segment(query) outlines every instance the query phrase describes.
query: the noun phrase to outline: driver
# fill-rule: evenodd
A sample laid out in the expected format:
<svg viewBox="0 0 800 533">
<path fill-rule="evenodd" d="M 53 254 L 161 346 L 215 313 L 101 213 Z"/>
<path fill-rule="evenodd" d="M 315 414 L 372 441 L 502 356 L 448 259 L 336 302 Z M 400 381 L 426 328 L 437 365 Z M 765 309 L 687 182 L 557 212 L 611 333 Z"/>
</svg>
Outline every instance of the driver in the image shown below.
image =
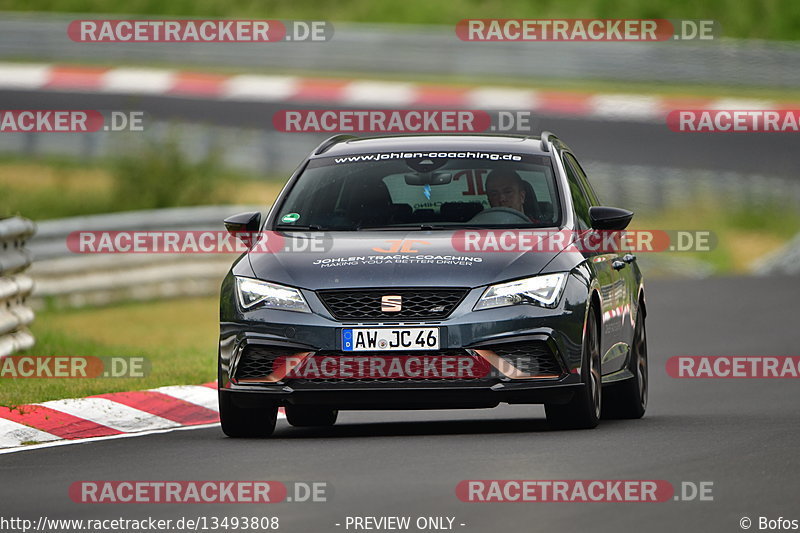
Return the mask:
<svg viewBox="0 0 800 533">
<path fill-rule="evenodd" d="M 486 178 L 485 187 L 489 203 L 492 208 L 501 207 L 511 208 L 525 214 L 524 205 L 526 194 L 522 179 L 514 170 L 498 168 L 491 171 Z"/>
</svg>

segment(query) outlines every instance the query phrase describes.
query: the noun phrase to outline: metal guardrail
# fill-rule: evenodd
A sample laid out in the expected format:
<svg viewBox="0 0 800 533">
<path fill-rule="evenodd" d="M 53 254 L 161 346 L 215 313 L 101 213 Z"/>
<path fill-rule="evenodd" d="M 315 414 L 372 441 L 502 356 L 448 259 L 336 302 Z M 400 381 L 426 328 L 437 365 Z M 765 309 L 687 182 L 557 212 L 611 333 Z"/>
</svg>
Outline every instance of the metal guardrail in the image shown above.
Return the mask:
<svg viewBox="0 0 800 533">
<path fill-rule="evenodd" d="M 222 230 L 222 219 L 238 212 L 266 209 L 264 206 L 234 205 L 162 209 L 69 218 L 40 222 L 39 232 L 29 245 L 35 258 L 30 272 L 36 282 L 31 305 L 42 306 L 46 300 L 53 305 L 64 307 L 79 307 L 111 304 L 119 301 L 144 300 L 213 295 L 218 293 L 222 279 L 233 261 L 235 254 L 79 254 L 71 252 L 66 245 L 67 236 L 73 231 L 92 230 L 96 231 L 149 230 Z M 641 258 L 647 271 L 659 276 L 676 277 L 705 277 L 714 273 L 710 265 L 696 259 L 659 256 Z"/>
<path fill-rule="evenodd" d="M 27 298 L 32 292 L 34 285 L 32 279 L 23 273 L 31 263 L 31 257 L 25 246 L 26 240 L 37 231 L 35 224 L 29 220 L 19 217 L 0 219 L 0 358 L 34 346 L 34 338 L 27 327 L 34 321 L 34 313 L 27 305 Z"/>
<path fill-rule="evenodd" d="M 309 147 L 318 145 L 328 134 L 300 133 L 288 135 L 275 131 L 194 124 L 168 124 L 155 121 L 144 135 L 116 137 L 113 132 L 98 132 L 80 135 L 65 133 L 32 134 L 28 133 L 7 133 L 0 137 L 0 153 L 25 153 L 31 155 L 56 155 L 77 157 L 84 161 L 108 158 L 121 154 L 132 154 L 148 140 L 175 141 L 180 152 L 191 160 L 200 160 L 212 151 L 218 153 L 220 164 L 224 167 L 262 175 L 288 175 L 307 154 Z M 752 204 L 793 209 L 800 207 L 800 180 L 790 177 L 729 171 L 624 165 L 581 159 L 603 201 L 625 208 L 655 210 L 685 205 L 704 194 L 732 204 Z M 37 247 L 51 227 L 46 223 L 40 230 L 34 245 L 38 257 L 45 258 L 47 252 Z M 126 220 L 124 216 L 120 218 L 113 214 L 113 220 Z"/>
<path fill-rule="evenodd" d="M 235 205 L 230 206 L 209 206 L 148 210 L 50 220 L 39 223 L 39 231 L 29 246 L 34 262 L 30 272 L 36 281 L 32 305 L 41 307 L 46 300 L 56 306 L 75 307 L 110 304 L 117 301 L 212 295 L 218 292 L 222 280 L 236 254 L 76 254 L 67 248 L 67 237 L 71 232 L 86 230 L 105 231 L 208 230 L 223 230 L 222 219 L 238 212 L 260 210 L 265 206 Z"/>
<path fill-rule="evenodd" d="M 797 234 L 793 239 L 780 248 L 755 261 L 753 265 L 753 273 L 760 276 L 783 275 L 789 275 L 800 276 L 800 234 Z"/>
<path fill-rule="evenodd" d="M 604 203 L 638 211 L 655 212 L 665 209 L 682 207 L 710 200 L 730 208 L 745 209 L 766 209 L 796 211 L 800 208 L 800 181 L 788 178 L 754 173 L 617 164 L 588 160 L 583 162 L 594 187 Z"/>
<path fill-rule="evenodd" d="M 502 77 L 520 79 L 587 79 L 790 87 L 800 86 L 800 44 L 726 39 L 701 42 L 666 41 L 653 43 L 615 42 L 587 43 L 573 42 L 462 42 L 456 37 L 455 26 L 422 26 L 412 25 L 336 23 L 332 40 L 319 43 L 280 42 L 267 44 L 143 43 L 77 43 L 68 39 L 66 28 L 70 21 L 83 18 L 122 18 L 118 15 L 42 14 L 3 12 L 0 16 L 0 58 L 46 61 L 60 61 L 198 65 L 218 65 L 229 67 L 337 72 L 390 73 L 412 73 L 464 77 L 484 82 Z"/>
</svg>

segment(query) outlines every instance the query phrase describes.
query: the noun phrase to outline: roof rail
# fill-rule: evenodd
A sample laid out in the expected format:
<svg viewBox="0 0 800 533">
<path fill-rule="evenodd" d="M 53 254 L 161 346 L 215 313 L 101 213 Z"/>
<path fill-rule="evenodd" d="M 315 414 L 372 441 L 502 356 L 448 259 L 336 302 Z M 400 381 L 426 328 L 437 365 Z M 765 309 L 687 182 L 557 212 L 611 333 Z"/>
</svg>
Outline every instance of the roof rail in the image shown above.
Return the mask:
<svg viewBox="0 0 800 533">
<path fill-rule="evenodd" d="M 549 131 L 543 131 L 540 136 L 541 140 L 541 147 L 542 151 L 546 152 L 550 151 L 549 147 L 549 143 L 551 143 L 559 138 L 556 135 Z"/>
<path fill-rule="evenodd" d="M 315 156 L 321 154 L 327 151 L 331 147 L 337 143 L 352 139 L 356 139 L 359 137 L 352 135 L 339 134 L 331 137 L 322 142 L 317 148 L 314 152 Z"/>
</svg>

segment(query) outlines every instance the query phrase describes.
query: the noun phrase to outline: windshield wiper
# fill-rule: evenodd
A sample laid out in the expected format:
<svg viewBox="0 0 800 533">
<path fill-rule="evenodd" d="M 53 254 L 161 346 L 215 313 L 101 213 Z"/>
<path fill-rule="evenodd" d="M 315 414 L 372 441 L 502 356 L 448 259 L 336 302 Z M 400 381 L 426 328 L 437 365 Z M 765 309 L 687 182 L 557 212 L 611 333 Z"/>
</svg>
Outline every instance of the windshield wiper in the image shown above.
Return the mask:
<svg viewBox="0 0 800 533">
<path fill-rule="evenodd" d="M 483 225 L 475 225 L 454 223 L 436 224 L 424 224 L 410 225 L 400 225 L 378 226 L 362 226 L 357 228 L 358 231 L 377 231 L 400 230 L 428 230 L 432 231 L 441 230 L 451 230 L 464 229 L 475 230 L 490 229 L 490 227 Z"/>
<path fill-rule="evenodd" d="M 356 228 L 359 231 L 376 231 L 399 230 L 445 230 L 453 228 L 457 226 L 448 226 L 436 224 L 417 224 L 415 225 L 400 225 L 378 226 L 360 226 Z"/>
<path fill-rule="evenodd" d="M 410 231 L 440 231 L 466 229 L 471 230 L 504 229 L 518 229 L 522 228 L 537 227 L 530 225 L 517 225 L 513 226 L 505 225 L 476 225 L 452 223 L 436 224 L 421 223 L 419 224 L 392 225 L 328 228 L 317 225 L 309 225 L 279 224 L 274 226 L 274 230 L 287 231 L 367 231 Z"/>
<path fill-rule="evenodd" d="M 277 230 L 289 230 L 312 231 L 324 231 L 323 227 L 316 225 L 306 225 L 284 224 L 279 224 L 273 227 Z"/>
</svg>

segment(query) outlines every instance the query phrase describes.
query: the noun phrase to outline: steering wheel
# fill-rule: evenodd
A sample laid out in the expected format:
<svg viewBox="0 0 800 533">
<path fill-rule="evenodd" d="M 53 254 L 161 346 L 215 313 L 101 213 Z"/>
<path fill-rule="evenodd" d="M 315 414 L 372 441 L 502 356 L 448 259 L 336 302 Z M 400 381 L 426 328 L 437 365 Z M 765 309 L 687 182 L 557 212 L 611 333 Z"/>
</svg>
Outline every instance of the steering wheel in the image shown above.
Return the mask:
<svg viewBox="0 0 800 533">
<path fill-rule="evenodd" d="M 495 207 L 481 211 L 469 220 L 470 223 L 498 224 L 515 223 L 523 222 L 530 223 L 530 219 L 523 213 L 515 209 L 507 207 Z"/>
</svg>

